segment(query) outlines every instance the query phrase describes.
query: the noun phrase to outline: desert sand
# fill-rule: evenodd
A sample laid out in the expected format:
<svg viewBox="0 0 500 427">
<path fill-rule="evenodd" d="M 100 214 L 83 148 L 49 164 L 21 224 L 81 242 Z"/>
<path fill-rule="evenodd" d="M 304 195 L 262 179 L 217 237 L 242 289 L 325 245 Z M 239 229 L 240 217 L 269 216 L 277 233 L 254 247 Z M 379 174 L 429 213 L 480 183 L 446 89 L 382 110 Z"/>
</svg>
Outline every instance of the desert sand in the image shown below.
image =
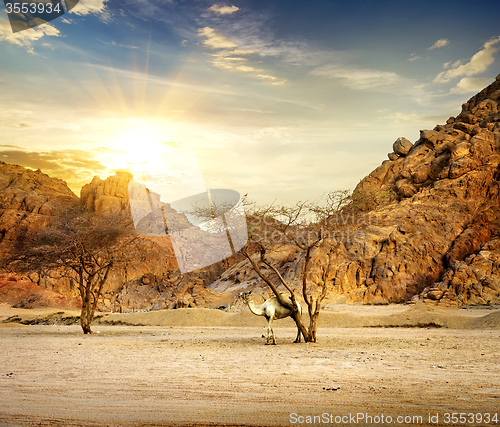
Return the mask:
<svg viewBox="0 0 500 427">
<path fill-rule="evenodd" d="M 11 322 L 0 324 L 0 426 L 57 425 L 61 426 L 270 425 L 311 425 L 316 414 L 316 425 L 453 425 L 446 421 L 447 413 L 466 413 L 465 425 L 486 425 L 484 413 L 500 415 L 500 378 L 498 356 L 500 345 L 500 311 L 498 307 L 441 309 L 425 306 L 331 306 L 322 312 L 317 344 L 292 344 L 297 330 L 288 318 L 275 323 L 278 346 L 264 346 L 265 319 L 243 311 L 231 314 L 217 310 L 189 309 L 127 314 L 100 314 L 93 327 L 94 334 L 85 336 L 78 325 L 69 325 L 79 314 L 55 309 L 21 310 L 2 305 L 0 309 L 0 322 L 10 318 Z"/>
</svg>

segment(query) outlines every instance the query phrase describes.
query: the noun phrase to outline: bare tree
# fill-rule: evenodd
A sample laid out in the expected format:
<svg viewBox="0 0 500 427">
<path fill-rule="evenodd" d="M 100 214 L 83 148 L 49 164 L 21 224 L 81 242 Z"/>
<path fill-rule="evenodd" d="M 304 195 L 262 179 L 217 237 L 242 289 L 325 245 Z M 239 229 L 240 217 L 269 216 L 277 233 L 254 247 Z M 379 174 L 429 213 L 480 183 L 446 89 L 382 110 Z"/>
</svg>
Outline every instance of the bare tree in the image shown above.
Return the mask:
<svg viewBox="0 0 500 427">
<path fill-rule="evenodd" d="M 109 215 L 101 215 L 77 212 L 68 212 L 49 227 L 26 233 L 19 240 L 13 257 L 15 261 L 14 268 L 23 271 L 36 271 L 43 275 L 52 270 L 57 270 L 60 274 L 69 278 L 79 291 L 82 300 L 81 319 L 81 326 L 85 334 L 92 333 L 91 326 L 99 299 L 102 295 L 103 287 L 112 269 L 120 268 L 132 255 L 131 246 L 138 239 L 129 217 L 117 214 Z"/>
<path fill-rule="evenodd" d="M 269 287 L 282 305 L 292 310 L 292 317 L 306 342 L 316 342 L 316 335 L 321 304 L 327 294 L 328 286 L 328 279 L 335 253 L 342 240 L 335 232 L 338 228 L 343 226 L 347 215 L 355 215 L 352 205 L 351 193 L 347 191 L 338 191 L 327 194 L 325 201 L 315 203 L 301 202 L 291 207 L 271 205 L 260 209 L 254 208 L 249 214 L 249 232 L 250 240 L 258 246 L 258 255 L 251 254 L 247 247 L 242 249 L 242 253 L 250 262 L 254 270 Z M 295 290 L 285 279 L 277 267 L 265 256 L 270 250 L 275 251 L 282 245 L 295 245 L 303 254 L 304 265 L 301 277 L 301 286 Z M 312 284 L 309 276 L 312 259 L 319 247 L 327 257 L 323 262 L 320 283 Z M 308 308 L 309 323 L 307 327 L 302 320 L 297 303 L 297 297 L 300 292 Z M 290 301 L 286 300 L 278 288 L 281 284 L 290 295 Z M 264 272 L 263 265 L 270 269 Z M 339 214 L 344 220 L 339 222 Z"/>
<path fill-rule="evenodd" d="M 281 305 L 292 310 L 292 317 L 306 342 L 316 342 L 316 335 L 321 304 L 327 294 L 328 286 L 328 278 L 334 258 L 335 252 L 346 236 L 336 234 L 350 222 L 352 234 L 357 224 L 354 217 L 360 213 L 359 204 L 354 202 L 350 191 L 336 191 L 328 194 L 323 200 L 316 202 L 300 202 L 291 207 L 279 206 L 274 203 L 265 207 L 259 207 L 245 199 L 243 201 L 247 215 L 248 243 L 241 249 L 241 253 L 248 259 L 253 269 L 274 293 Z M 284 245 L 292 245 L 302 251 L 304 266 L 301 277 L 301 285 L 299 291 L 286 281 L 276 265 L 274 265 L 266 255 Z M 231 208 L 228 203 L 191 205 L 187 211 L 192 216 L 205 221 L 220 216 Z M 310 274 L 311 263 L 314 257 L 318 256 L 316 249 L 322 249 L 322 254 L 326 256 L 321 265 L 320 283 L 311 283 Z M 300 293 L 308 308 L 309 322 L 307 328 L 302 319 L 296 299 Z M 215 225 L 211 232 L 229 231 L 226 222 Z M 290 301 L 279 291 L 280 286 L 284 287 L 290 297 Z"/>
</svg>

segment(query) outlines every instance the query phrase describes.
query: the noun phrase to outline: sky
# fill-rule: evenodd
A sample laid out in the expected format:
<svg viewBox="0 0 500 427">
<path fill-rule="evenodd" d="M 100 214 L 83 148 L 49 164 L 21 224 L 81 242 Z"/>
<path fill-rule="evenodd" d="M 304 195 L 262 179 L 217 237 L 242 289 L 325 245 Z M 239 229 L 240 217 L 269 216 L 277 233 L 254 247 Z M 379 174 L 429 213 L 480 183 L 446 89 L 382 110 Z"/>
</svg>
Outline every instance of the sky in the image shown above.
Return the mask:
<svg viewBox="0 0 500 427">
<path fill-rule="evenodd" d="M 46 24 L 13 34 L 4 8 L 0 12 L 0 160 L 38 170 L 65 180 L 76 195 L 96 174 L 104 179 L 118 170 L 128 170 L 135 174 L 164 170 L 180 155 L 195 152 L 207 187 L 233 189 L 262 204 L 276 200 L 284 204 L 314 200 L 331 191 L 354 188 L 360 180 L 385 160 L 395 140 L 402 135 L 414 143 L 421 129 L 430 129 L 460 112 L 461 104 L 494 80 L 500 72 L 500 5 L 499 0 L 470 2 L 458 1 L 403 1 L 259 0 L 82 0 L 69 13 Z"/>
</svg>

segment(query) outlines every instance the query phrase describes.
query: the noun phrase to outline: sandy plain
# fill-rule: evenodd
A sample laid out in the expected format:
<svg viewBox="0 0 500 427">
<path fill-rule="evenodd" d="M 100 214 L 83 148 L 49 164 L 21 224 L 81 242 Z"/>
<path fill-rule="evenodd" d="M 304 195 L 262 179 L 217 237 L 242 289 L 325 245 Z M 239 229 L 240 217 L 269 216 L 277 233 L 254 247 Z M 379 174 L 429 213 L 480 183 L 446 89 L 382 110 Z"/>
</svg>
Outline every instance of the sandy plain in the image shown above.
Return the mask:
<svg viewBox="0 0 500 427">
<path fill-rule="evenodd" d="M 19 310 L 3 305 L 0 309 L 0 426 L 136 426 L 247 425 L 256 426 L 359 425 L 495 425 L 494 414 L 500 417 L 500 307 L 457 309 L 441 309 L 423 306 L 333 306 L 322 312 L 317 344 L 292 344 L 296 331 L 289 318 L 275 323 L 278 346 L 264 346 L 265 320 L 244 312 L 232 314 L 206 309 L 190 309 L 128 314 L 105 314 L 94 323 L 94 334 L 84 336 L 78 325 L 67 325 L 78 313 L 51 309 Z M 464 414 L 465 422 L 452 423 L 452 413 Z"/>
</svg>

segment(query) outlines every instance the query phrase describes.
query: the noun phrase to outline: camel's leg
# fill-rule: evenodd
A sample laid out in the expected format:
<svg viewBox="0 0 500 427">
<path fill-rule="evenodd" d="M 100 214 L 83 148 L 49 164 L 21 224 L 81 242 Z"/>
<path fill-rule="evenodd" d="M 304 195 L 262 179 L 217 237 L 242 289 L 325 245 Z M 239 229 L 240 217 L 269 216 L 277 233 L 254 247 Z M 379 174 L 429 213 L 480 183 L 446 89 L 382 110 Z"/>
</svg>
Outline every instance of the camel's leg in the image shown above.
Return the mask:
<svg viewBox="0 0 500 427">
<path fill-rule="evenodd" d="M 272 327 L 272 323 L 273 319 L 274 318 L 270 317 L 268 319 L 267 339 L 266 345 L 273 344 L 271 345 L 276 345 L 275 337 L 274 335 L 274 331 Z M 271 336 L 272 338 L 272 343 L 271 340 Z"/>
<path fill-rule="evenodd" d="M 276 341 L 273 326 L 272 328 L 272 324 L 273 318 L 270 318 L 269 326 L 272 336 L 272 345 L 276 345 Z"/>
<path fill-rule="evenodd" d="M 267 321 L 268 319 L 268 324 L 266 336 L 266 345 L 268 345 L 270 344 L 270 340 L 271 324 L 271 318 L 270 318 L 266 316 Z"/>
<path fill-rule="evenodd" d="M 276 341 L 274 331 L 274 330 L 271 326 L 270 333 L 270 338 L 272 338 L 272 342 L 267 343 L 269 344 L 276 345 Z"/>
</svg>

